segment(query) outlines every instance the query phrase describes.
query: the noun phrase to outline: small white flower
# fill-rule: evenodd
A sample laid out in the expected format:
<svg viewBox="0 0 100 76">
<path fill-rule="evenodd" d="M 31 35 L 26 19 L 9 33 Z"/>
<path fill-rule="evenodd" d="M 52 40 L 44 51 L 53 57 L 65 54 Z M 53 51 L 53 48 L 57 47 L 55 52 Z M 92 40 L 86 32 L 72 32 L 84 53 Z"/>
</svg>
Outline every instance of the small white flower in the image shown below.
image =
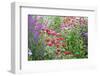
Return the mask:
<svg viewBox="0 0 100 76">
<path fill-rule="evenodd" d="M 29 48 L 28 50 L 28 55 L 31 56 L 32 54 L 32 52 Z"/>
</svg>

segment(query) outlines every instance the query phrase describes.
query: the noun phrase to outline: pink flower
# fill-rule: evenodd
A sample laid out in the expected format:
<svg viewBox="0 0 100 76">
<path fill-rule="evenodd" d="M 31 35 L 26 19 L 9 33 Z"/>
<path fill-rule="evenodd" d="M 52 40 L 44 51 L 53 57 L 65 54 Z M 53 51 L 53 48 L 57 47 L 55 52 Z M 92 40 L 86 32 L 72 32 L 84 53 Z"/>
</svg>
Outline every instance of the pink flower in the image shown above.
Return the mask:
<svg viewBox="0 0 100 76">
<path fill-rule="evenodd" d="M 64 40 L 64 38 L 59 38 L 59 40 Z"/>
<path fill-rule="evenodd" d="M 56 32 L 51 30 L 51 34 L 55 36 L 56 36 Z"/>
<path fill-rule="evenodd" d="M 44 16 L 36 16 L 36 18 L 37 20 L 43 17 Z"/>
<path fill-rule="evenodd" d="M 48 42 L 47 45 L 49 46 L 53 46 L 52 42 Z"/>
<path fill-rule="evenodd" d="M 65 51 L 64 54 L 67 55 L 72 53 L 68 51 Z"/>
</svg>

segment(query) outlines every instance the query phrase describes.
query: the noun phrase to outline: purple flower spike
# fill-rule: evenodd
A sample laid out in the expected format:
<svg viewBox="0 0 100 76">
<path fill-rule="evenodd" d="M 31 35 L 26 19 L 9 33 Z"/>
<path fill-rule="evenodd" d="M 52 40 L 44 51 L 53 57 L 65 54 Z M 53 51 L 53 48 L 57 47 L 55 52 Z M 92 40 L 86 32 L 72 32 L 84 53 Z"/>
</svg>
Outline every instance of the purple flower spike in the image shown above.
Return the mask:
<svg viewBox="0 0 100 76">
<path fill-rule="evenodd" d="M 34 31 L 34 40 L 37 45 L 39 37 L 39 32 L 38 31 Z"/>
<path fill-rule="evenodd" d="M 33 27 L 36 23 L 36 19 L 34 18 L 30 15 L 28 17 L 28 23 L 29 31 L 32 31 Z"/>
<path fill-rule="evenodd" d="M 36 44 L 38 43 L 39 35 L 40 30 L 45 28 L 46 27 L 42 24 L 38 23 L 38 20 L 42 18 L 42 16 L 35 16 L 34 19 L 32 15 L 29 15 L 28 18 L 29 23 L 28 21 L 28 23 L 29 31 L 33 33 L 33 38 Z"/>
</svg>

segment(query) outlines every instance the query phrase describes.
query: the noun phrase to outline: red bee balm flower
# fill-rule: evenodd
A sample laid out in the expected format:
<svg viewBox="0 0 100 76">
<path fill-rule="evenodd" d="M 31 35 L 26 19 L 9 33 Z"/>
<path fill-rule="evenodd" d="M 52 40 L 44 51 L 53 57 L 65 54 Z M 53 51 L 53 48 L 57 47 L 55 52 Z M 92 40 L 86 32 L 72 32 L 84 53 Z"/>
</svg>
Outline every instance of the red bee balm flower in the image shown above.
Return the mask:
<svg viewBox="0 0 100 76">
<path fill-rule="evenodd" d="M 58 40 L 54 39 L 54 43 L 57 44 L 58 42 Z"/>
<path fill-rule="evenodd" d="M 49 36 L 51 33 L 52 32 L 48 32 Z"/>
<path fill-rule="evenodd" d="M 59 38 L 59 40 L 64 40 L 64 38 Z"/>
<path fill-rule="evenodd" d="M 52 35 L 56 36 L 56 32 L 53 32 Z"/>
<path fill-rule="evenodd" d="M 60 40 L 60 38 L 56 38 L 56 40 Z"/>
<path fill-rule="evenodd" d="M 46 29 L 46 32 L 50 32 L 50 30 L 48 29 Z"/>
<path fill-rule="evenodd" d="M 49 46 L 53 46 L 54 45 L 50 42 L 49 41 L 47 45 Z"/>
<path fill-rule="evenodd" d="M 67 55 L 72 53 L 68 51 L 65 51 L 64 54 Z"/>
</svg>

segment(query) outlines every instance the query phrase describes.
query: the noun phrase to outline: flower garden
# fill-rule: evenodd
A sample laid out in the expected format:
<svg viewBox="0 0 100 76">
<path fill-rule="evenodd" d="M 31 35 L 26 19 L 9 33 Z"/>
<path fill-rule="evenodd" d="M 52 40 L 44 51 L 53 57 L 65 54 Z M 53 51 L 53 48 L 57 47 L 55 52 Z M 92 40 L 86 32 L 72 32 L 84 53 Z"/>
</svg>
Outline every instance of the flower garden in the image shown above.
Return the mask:
<svg viewBox="0 0 100 76">
<path fill-rule="evenodd" d="M 79 59 L 88 58 L 88 17 L 74 16 L 50 16 L 28 15 L 28 59 L 29 61 L 36 60 L 49 60 L 66 59 Z"/>
</svg>

